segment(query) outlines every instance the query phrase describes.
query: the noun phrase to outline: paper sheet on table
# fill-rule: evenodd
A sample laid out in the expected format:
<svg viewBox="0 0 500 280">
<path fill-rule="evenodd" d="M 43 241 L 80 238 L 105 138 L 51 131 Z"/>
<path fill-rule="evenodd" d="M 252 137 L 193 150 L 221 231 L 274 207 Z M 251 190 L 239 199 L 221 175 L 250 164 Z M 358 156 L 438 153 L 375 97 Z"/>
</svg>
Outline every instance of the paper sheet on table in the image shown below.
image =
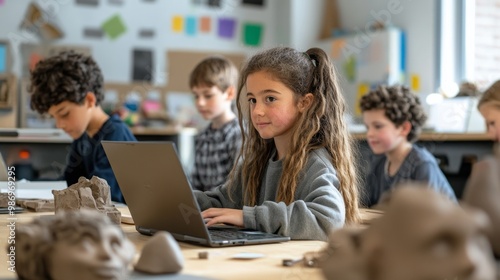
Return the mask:
<svg viewBox="0 0 500 280">
<path fill-rule="evenodd" d="M 52 190 L 61 190 L 67 188 L 67 185 L 65 181 L 30 181 L 23 180 L 15 182 L 15 187 L 16 199 L 53 199 Z M 0 181 L 0 188 L 1 192 L 8 192 L 8 182 L 4 181 Z"/>
</svg>

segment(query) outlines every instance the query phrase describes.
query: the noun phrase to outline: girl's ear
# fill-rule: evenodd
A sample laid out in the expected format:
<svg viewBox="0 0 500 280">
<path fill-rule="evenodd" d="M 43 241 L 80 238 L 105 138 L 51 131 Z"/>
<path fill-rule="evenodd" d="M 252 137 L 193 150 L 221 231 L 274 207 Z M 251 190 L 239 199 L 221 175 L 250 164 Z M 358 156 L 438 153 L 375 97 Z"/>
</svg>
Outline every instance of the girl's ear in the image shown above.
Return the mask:
<svg viewBox="0 0 500 280">
<path fill-rule="evenodd" d="M 303 112 L 311 106 L 314 99 L 314 95 L 311 93 L 307 93 L 307 94 L 301 97 L 298 103 L 298 108 L 301 113 Z"/>
<path fill-rule="evenodd" d="M 94 93 L 89 91 L 88 93 L 87 91 L 87 95 L 86 95 L 84 104 L 88 107 L 95 107 L 96 105 L 96 97 Z"/>
</svg>

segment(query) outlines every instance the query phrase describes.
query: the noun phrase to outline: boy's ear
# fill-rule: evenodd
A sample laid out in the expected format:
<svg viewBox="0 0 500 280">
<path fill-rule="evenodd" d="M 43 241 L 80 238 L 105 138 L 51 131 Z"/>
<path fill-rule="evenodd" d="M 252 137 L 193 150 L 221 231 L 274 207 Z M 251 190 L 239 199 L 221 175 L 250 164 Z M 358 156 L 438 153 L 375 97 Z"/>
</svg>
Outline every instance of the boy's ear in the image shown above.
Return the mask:
<svg viewBox="0 0 500 280">
<path fill-rule="evenodd" d="M 236 95 L 236 90 L 234 86 L 229 86 L 226 90 L 226 92 L 228 96 L 228 100 L 232 100 L 235 99 Z"/>
<path fill-rule="evenodd" d="M 299 112 L 303 112 L 311 106 L 314 99 L 314 97 L 312 93 L 307 93 L 307 94 L 301 97 L 298 103 L 298 106 Z"/>
<path fill-rule="evenodd" d="M 94 93 L 92 92 L 87 92 L 87 94 L 85 98 L 85 104 L 89 107 L 95 107 L 96 105 L 96 97 Z"/>
<path fill-rule="evenodd" d="M 403 132 L 404 136 L 407 136 L 410 132 L 412 128 L 412 126 L 410 122 L 409 121 L 405 121 L 400 127 L 402 128 L 402 134 Z"/>
</svg>

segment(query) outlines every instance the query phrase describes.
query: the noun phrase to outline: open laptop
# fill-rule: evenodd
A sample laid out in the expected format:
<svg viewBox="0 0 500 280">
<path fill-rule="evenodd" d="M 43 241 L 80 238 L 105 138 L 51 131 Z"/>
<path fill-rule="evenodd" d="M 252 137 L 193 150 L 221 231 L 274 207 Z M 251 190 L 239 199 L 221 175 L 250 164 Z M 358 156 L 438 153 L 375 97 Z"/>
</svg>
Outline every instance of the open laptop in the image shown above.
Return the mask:
<svg viewBox="0 0 500 280">
<path fill-rule="evenodd" d="M 101 141 L 104 149 L 134 221 L 138 232 L 147 235 L 152 235 L 157 231 L 168 231 L 179 241 L 189 242 L 212 247 L 272 243 L 290 241 L 289 237 L 230 226 L 214 227 L 207 228 L 202 217 L 201 212 L 187 177 L 178 156 L 173 142 L 141 142 Z"/>
</svg>

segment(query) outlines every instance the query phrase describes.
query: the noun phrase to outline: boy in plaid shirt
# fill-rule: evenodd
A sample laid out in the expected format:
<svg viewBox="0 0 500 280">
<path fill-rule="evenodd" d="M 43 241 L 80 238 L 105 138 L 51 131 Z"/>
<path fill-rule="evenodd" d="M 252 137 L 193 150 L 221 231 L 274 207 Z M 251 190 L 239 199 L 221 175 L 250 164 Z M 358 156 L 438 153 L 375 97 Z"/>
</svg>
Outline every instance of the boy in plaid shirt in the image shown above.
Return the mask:
<svg viewBox="0 0 500 280">
<path fill-rule="evenodd" d="M 210 125 L 197 135 L 195 139 L 195 163 L 191 177 L 191 184 L 194 189 L 205 191 L 210 190 L 225 182 L 234 164 L 241 145 L 241 131 L 235 114 L 232 109 L 232 103 L 236 96 L 236 87 L 238 80 L 238 71 L 232 62 L 221 56 L 212 56 L 203 60 L 195 67 L 190 76 L 189 85 L 195 97 L 196 108 L 204 119 L 210 121 Z"/>
</svg>

